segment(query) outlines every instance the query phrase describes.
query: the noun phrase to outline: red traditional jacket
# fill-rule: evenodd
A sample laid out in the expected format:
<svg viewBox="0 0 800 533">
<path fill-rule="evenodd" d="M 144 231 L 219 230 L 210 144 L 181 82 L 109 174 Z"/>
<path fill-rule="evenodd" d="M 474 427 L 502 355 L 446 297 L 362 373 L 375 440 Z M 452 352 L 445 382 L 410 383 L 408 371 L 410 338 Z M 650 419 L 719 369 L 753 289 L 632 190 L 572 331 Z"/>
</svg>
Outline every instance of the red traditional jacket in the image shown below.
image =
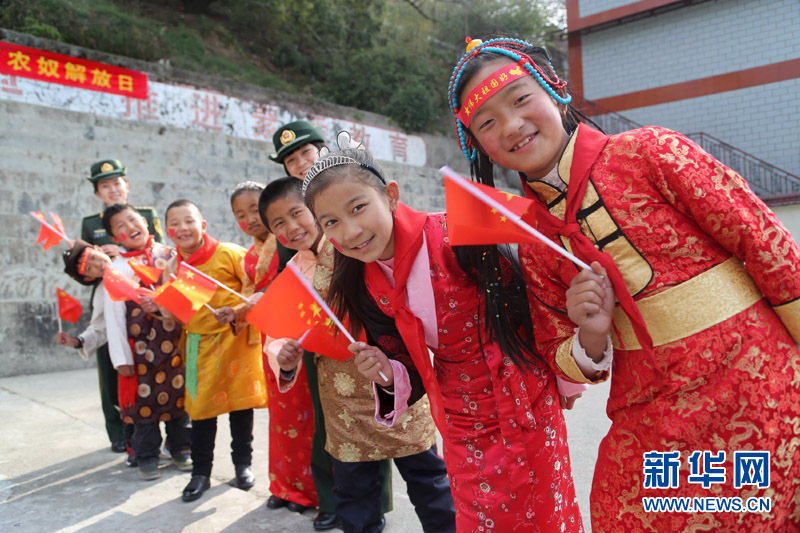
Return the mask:
<svg viewBox="0 0 800 533">
<path fill-rule="evenodd" d="M 800 449 L 796 422 L 800 417 L 800 364 L 795 344 L 800 338 L 800 250 L 785 228 L 740 177 L 680 134 L 654 126 L 607 137 L 581 124 L 556 168 L 563 188 L 532 181 L 527 194 L 540 200 L 540 208 L 563 220 L 565 195 L 576 168 L 588 168 L 589 181 L 576 218 L 582 234 L 614 259 L 647 325 L 654 347 L 650 356 L 644 353 L 625 313 L 616 309 L 612 331 L 615 353 L 607 412 L 613 424 L 600 449 L 592 493 L 592 526 L 594 531 L 682 531 L 697 527 L 706 530 L 800 530 Z M 520 256 L 533 297 L 531 301 L 539 349 L 563 375 L 579 382 L 587 381 L 570 356 L 575 327 L 566 316 L 565 292 L 578 268 L 541 245 L 520 245 Z M 642 496 L 666 495 L 678 496 L 771 496 L 771 513 L 646 513 L 642 507 Z M 682 461 L 679 487 L 663 491 L 644 489 L 643 452 L 680 450 Z M 763 450 L 771 453 L 771 487 L 733 488 L 734 451 Z M 699 449 L 727 453 L 728 481 L 711 489 L 689 482 L 688 456 Z M 567 249 L 571 239 L 553 234 Z"/>
<path fill-rule="evenodd" d="M 576 532 L 583 530 L 572 481 L 564 420 L 560 408 L 553 374 L 545 364 L 537 361 L 529 372 L 522 372 L 500 349 L 496 342 L 486 338 L 483 322 L 483 306 L 477 285 L 459 266 L 448 240 L 444 213 L 425 216 L 421 229 L 426 243 L 420 252 L 429 254 L 430 276 L 434 294 L 439 346 L 432 347 L 435 376 L 423 374 L 429 398 L 439 389 L 443 405 L 445 427 L 439 427 L 445 441 L 444 454 L 456 508 L 456 523 L 458 531 L 553 531 Z M 420 215 L 401 204 L 395 213 L 395 258 L 408 240 L 420 237 L 418 229 L 405 230 L 403 217 Z M 391 299 L 380 292 L 367 275 L 365 280 L 369 294 L 387 316 L 394 317 L 398 310 L 392 307 Z M 410 351 L 416 348 L 399 326 L 405 345 Z"/>
</svg>

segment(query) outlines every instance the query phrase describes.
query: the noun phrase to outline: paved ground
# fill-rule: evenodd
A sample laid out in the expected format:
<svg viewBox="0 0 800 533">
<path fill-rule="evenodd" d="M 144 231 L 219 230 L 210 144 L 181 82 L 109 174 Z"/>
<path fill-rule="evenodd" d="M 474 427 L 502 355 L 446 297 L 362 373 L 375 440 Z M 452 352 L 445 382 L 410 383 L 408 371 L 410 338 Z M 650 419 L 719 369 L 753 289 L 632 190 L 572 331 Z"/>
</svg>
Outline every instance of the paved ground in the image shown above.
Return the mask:
<svg viewBox="0 0 800 533">
<path fill-rule="evenodd" d="M 264 506 L 268 493 L 267 472 L 267 410 L 261 410 L 256 413 L 254 468 L 257 478 L 256 486 L 250 492 L 242 492 L 226 484 L 234 476 L 229 457 L 229 435 L 225 418 L 221 420 L 211 489 L 199 500 L 188 504 L 180 501 L 180 494 L 190 476 L 164 464 L 160 480 L 146 482 L 138 479 L 135 469 L 124 467 L 123 455 L 110 452 L 102 421 L 95 369 L 75 371 L 14 377 L 0 380 L 0 532 L 97 532 L 130 531 L 138 533 L 159 532 L 311 532 L 315 510 L 299 515 L 283 509 L 271 511 Z M 609 385 L 603 384 L 590 390 L 567 415 L 573 469 L 579 500 L 588 530 L 588 498 L 597 447 L 610 424 L 603 413 Z M 419 533 L 421 528 L 407 497 L 402 479 L 396 471 L 393 477 L 394 511 L 387 515 L 386 533 Z"/>
</svg>

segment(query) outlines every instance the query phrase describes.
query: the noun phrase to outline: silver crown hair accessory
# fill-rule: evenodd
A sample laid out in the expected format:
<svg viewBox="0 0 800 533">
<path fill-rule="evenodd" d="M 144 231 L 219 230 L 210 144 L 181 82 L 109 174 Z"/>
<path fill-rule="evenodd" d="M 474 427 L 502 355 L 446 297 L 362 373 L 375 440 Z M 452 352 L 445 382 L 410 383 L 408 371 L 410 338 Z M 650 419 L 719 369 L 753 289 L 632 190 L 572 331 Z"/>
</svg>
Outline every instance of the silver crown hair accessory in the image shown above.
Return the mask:
<svg viewBox="0 0 800 533">
<path fill-rule="evenodd" d="M 383 181 L 383 179 L 373 168 L 347 156 L 337 155 L 330 155 L 330 150 L 326 147 L 319 149 L 318 159 L 312 166 L 307 173 L 302 185 L 302 195 L 305 197 L 308 185 L 317 176 L 324 171 L 336 166 L 351 164 L 365 167 L 377 176 Z M 340 131 L 337 135 L 337 144 L 339 150 L 350 149 L 357 149 L 366 150 L 363 144 L 352 139 L 350 133 L 346 131 Z"/>
</svg>

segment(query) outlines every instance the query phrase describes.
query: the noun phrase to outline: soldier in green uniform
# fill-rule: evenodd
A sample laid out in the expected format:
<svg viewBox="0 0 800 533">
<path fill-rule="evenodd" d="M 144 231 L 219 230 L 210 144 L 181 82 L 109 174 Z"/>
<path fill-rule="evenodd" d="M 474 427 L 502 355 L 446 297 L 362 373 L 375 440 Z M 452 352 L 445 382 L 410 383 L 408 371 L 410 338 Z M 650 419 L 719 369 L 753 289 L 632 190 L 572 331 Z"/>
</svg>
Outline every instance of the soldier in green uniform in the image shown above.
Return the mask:
<svg viewBox="0 0 800 533">
<path fill-rule="evenodd" d="M 104 414 L 106 430 L 111 443 L 111 450 L 121 453 L 126 451 L 128 436 L 120 416 L 118 399 L 117 374 L 110 360 L 107 345 L 103 344 L 96 353 L 102 409 Z M 95 195 L 104 202 L 104 208 L 115 203 L 127 203 L 129 184 L 126 177 L 126 168 L 117 160 L 109 159 L 96 162 L 90 167 L 90 175 L 87 179 L 93 184 Z M 112 259 L 121 253 L 117 246 L 113 243 L 102 225 L 102 212 L 87 216 L 82 221 L 81 238 L 90 244 L 100 246 Z M 138 212 L 147 220 L 149 230 L 157 242 L 164 243 L 164 238 L 160 221 L 154 208 L 150 207 L 137 207 Z M 128 466 L 135 466 L 135 460 L 129 451 Z"/>
<path fill-rule="evenodd" d="M 308 380 L 314 415 L 315 428 L 312 447 L 311 468 L 318 494 L 319 512 L 313 523 L 314 530 L 321 531 L 332 529 L 340 525 L 335 512 L 335 503 L 333 497 L 333 466 L 329 453 L 325 450 L 326 434 L 318 384 L 318 374 L 313 352 L 305 352 L 303 360 Z M 281 126 L 272 137 L 275 153 L 269 156 L 270 160 L 282 165 L 289 176 L 302 180 L 318 157 L 320 149 L 325 146 L 325 140 L 321 130 L 305 120 L 299 120 Z M 391 482 L 391 460 L 380 460 L 378 475 L 382 489 L 381 498 L 381 512 L 386 513 L 392 510 Z M 296 251 L 287 248 L 278 243 L 277 250 L 279 257 L 279 273 Z M 266 502 L 269 508 L 279 507 L 285 505 L 273 496 Z"/>
</svg>

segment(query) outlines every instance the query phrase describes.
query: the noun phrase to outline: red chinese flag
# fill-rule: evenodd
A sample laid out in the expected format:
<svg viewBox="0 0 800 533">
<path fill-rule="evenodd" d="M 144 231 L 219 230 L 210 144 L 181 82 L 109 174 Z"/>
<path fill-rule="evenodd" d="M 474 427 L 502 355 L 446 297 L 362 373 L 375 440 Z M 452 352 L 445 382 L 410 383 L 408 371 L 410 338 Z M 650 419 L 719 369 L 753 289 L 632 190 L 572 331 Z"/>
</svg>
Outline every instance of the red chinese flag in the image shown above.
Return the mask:
<svg viewBox="0 0 800 533">
<path fill-rule="evenodd" d="M 106 267 L 103 279 L 103 285 L 110 298 L 114 301 L 125 301 L 130 300 L 139 303 L 139 284 L 135 281 L 120 273 L 111 267 Z"/>
<path fill-rule="evenodd" d="M 72 323 L 76 323 L 82 314 L 83 311 L 82 306 L 78 300 L 61 289 L 60 288 L 56 288 L 58 311 L 58 316 L 62 319 Z"/>
<path fill-rule="evenodd" d="M 215 294 L 217 287 L 216 283 L 186 267 L 185 263 L 181 263 L 178 268 L 177 274 L 177 278 L 172 281 L 171 285 L 182 293 L 187 299 L 191 301 L 194 308 L 198 309 L 209 301 Z"/>
<path fill-rule="evenodd" d="M 340 361 L 345 361 L 355 355 L 347 349 L 351 342 L 348 339 L 336 326 L 330 318 L 325 318 L 324 321 L 311 328 L 302 339 L 301 345 L 306 351 L 313 352 Z M 357 340 L 366 342 L 366 337 L 363 330 L 361 335 Z M 347 327 L 346 321 L 344 326 Z"/>
<path fill-rule="evenodd" d="M 267 335 L 275 339 L 286 338 L 299 339 L 303 333 L 326 318 L 325 313 L 305 286 L 297 277 L 292 268 L 286 268 L 269 286 L 259 301 L 246 315 L 247 321 Z"/>
<path fill-rule="evenodd" d="M 152 285 L 158 282 L 161 278 L 163 269 L 149 266 L 139 263 L 133 259 L 129 259 L 128 264 L 133 270 L 135 274 L 141 281 L 145 285 Z"/>
<path fill-rule="evenodd" d="M 536 238 L 532 236 L 497 210 L 472 194 L 446 176 L 445 183 L 448 234 L 451 245 L 477 245 L 507 243 L 535 242 Z M 468 186 L 493 199 L 521 218 L 535 228 L 535 205 L 533 200 L 521 197 L 480 184 L 469 181 Z"/>
<path fill-rule="evenodd" d="M 53 220 L 53 226 L 57 231 L 61 232 L 66 239 L 67 234 L 62 221 L 59 215 L 55 212 L 51 212 L 50 215 Z"/>
<path fill-rule="evenodd" d="M 47 221 L 46 216 L 41 212 L 35 211 L 30 213 L 40 221 L 40 230 L 36 244 L 44 243 L 43 247 L 46 251 L 51 247 L 57 245 L 61 242 L 62 237 Z"/>
<path fill-rule="evenodd" d="M 187 295 L 171 283 L 166 283 L 154 291 L 154 300 L 157 304 L 166 309 L 174 316 L 184 324 L 188 323 L 194 315 L 205 302 L 197 304 L 192 301 Z"/>
</svg>

